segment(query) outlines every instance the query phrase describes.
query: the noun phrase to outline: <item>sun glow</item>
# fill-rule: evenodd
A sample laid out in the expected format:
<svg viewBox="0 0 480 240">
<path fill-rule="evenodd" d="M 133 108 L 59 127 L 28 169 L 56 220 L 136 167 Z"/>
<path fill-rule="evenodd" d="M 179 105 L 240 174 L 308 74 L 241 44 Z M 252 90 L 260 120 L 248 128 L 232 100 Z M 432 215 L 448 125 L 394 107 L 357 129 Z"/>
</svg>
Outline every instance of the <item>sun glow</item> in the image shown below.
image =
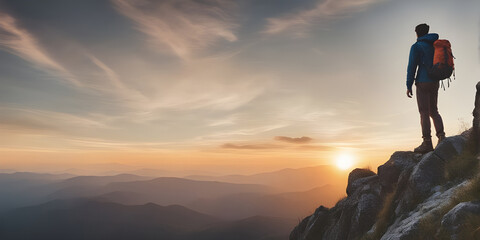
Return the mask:
<svg viewBox="0 0 480 240">
<path fill-rule="evenodd" d="M 354 159 L 353 155 L 347 153 L 343 153 L 339 155 L 338 155 L 336 159 L 336 164 L 338 168 L 342 170 L 346 170 L 350 169 L 353 165 L 354 163 Z"/>
</svg>

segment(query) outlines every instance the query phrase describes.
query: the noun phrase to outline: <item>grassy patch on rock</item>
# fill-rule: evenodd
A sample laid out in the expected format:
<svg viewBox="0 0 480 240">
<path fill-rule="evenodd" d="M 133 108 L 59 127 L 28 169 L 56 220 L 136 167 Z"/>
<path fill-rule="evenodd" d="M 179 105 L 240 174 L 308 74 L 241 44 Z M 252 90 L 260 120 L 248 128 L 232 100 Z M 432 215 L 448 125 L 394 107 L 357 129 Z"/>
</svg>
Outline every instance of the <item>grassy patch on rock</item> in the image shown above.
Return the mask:
<svg viewBox="0 0 480 240">
<path fill-rule="evenodd" d="M 445 176 L 448 181 L 452 181 L 460 179 L 465 179 L 471 177 L 478 172 L 479 161 L 475 155 L 474 151 L 467 147 L 462 153 L 450 161 L 446 163 L 445 170 Z"/>
<path fill-rule="evenodd" d="M 388 227 L 393 222 L 394 218 L 394 201 L 396 197 L 396 190 L 395 190 L 390 193 L 386 195 L 382 207 L 377 216 L 377 220 L 375 224 L 375 227 L 373 232 L 367 233 L 360 239 L 364 240 L 373 240 L 380 239 L 381 237 L 386 231 Z"/>
<path fill-rule="evenodd" d="M 450 235 L 446 233 L 445 229 L 441 229 L 441 221 L 444 215 L 446 214 L 458 204 L 463 202 L 467 202 L 476 200 L 480 200 L 480 173 L 477 168 L 476 174 L 469 183 L 456 191 L 455 195 L 448 204 L 437 210 L 434 214 L 430 214 L 422 219 L 419 226 L 419 232 L 420 234 L 419 239 L 430 239 L 434 236 L 436 237 L 433 239 L 444 240 L 450 239 Z M 472 217 L 467 220 L 458 236 L 463 236 L 467 238 L 459 238 L 462 239 L 480 239 L 480 217 Z"/>
</svg>

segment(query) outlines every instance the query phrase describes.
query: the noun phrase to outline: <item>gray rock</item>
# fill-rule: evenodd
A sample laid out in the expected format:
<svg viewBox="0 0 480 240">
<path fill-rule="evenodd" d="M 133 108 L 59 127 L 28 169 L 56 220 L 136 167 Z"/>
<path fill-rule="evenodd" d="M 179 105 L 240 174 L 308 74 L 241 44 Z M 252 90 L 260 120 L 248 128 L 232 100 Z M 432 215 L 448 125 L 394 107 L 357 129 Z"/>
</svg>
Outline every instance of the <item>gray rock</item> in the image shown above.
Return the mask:
<svg viewBox="0 0 480 240">
<path fill-rule="evenodd" d="M 328 220 L 328 216 L 329 214 L 328 209 L 322 206 L 316 210 L 314 214 L 309 220 L 305 233 L 304 239 L 307 240 L 312 240 L 316 238 L 314 237 L 322 233 Z"/>
<path fill-rule="evenodd" d="M 290 240 L 311 240 L 315 239 L 315 236 L 322 235 L 323 231 L 328 220 L 329 209 L 321 205 L 312 215 L 302 220 L 299 225 L 297 225 L 291 233 L 289 237 Z"/>
<path fill-rule="evenodd" d="M 442 218 L 441 225 L 444 230 L 450 235 L 450 239 L 454 240 L 458 239 L 462 239 L 461 233 L 465 228 L 466 222 L 473 219 L 474 216 L 480 219 L 480 201 L 474 201 L 472 202 L 463 202 L 458 204 L 452 209 Z"/>
<path fill-rule="evenodd" d="M 410 211 L 395 215 L 395 220 L 388 228 L 381 238 L 381 240 L 405 240 L 418 239 L 421 234 L 420 230 L 421 230 L 420 226 L 423 219 L 433 216 L 441 216 L 442 212 L 442 208 L 449 204 L 450 200 L 456 195 L 457 191 L 465 185 L 465 183 L 455 185 L 444 191 L 439 188 L 435 189 L 438 190 L 428 198 L 416 205 L 415 208 Z M 434 239 L 433 236 L 429 239 Z"/>
<path fill-rule="evenodd" d="M 376 175 L 373 171 L 367 169 L 363 169 L 357 168 L 350 172 L 350 173 L 348 177 L 348 183 L 346 191 L 347 195 L 349 195 L 354 192 L 359 185 L 360 184 L 354 184 L 357 180 L 368 177 Z"/>
<path fill-rule="evenodd" d="M 410 152 L 399 151 L 394 153 L 386 163 L 378 167 L 377 173 L 380 179 L 380 183 L 382 186 L 382 192 L 390 192 L 396 185 L 398 181 L 401 174 L 406 171 L 410 171 L 416 164 L 420 160 L 421 154 Z"/>
<path fill-rule="evenodd" d="M 433 152 L 429 152 L 423 156 L 421 160 L 414 168 L 409 180 L 409 187 L 419 196 L 423 198 L 429 196 L 433 187 L 437 185 L 442 184 L 445 180 L 445 175 L 444 170 L 445 166 L 445 162 Z"/>
<path fill-rule="evenodd" d="M 324 234 L 323 234 L 322 239 L 329 239 L 338 240 L 342 239 L 353 240 L 358 239 L 373 226 L 374 223 L 382 202 L 380 195 L 380 191 L 381 187 L 379 183 L 377 174 L 367 177 L 358 179 L 353 182 L 352 185 L 355 190 L 345 199 L 337 204 L 330 212 L 330 220 Z"/>
<path fill-rule="evenodd" d="M 351 230 L 354 232 L 365 233 L 370 229 L 375 222 L 379 210 L 379 206 L 381 206 L 382 202 L 378 194 L 367 193 L 362 195 L 359 200 L 355 214 L 353 218 L 354 223 L 352 227 L 357 227 Z"/>
<path fill-rule="evenodd" d="M 352 192 L 345 198 L 339 201 L 334 208 L 328 209 L 322 207 L 316 210 L 314 214 L 304 219 L 292 232 L 290 236 L 290 240 L 316 240 L 320 239 L 337 240 L 358 240 L 372 227 L 374 223 L 382 202 L 380 195 L 381 188 L 377 175 L 369 173 L 365 174 L 354 174 L 351 180 L 353 180 L 350 185 Z M 371 175 L 367 177 L 361 177 L 359 176 Z M 358 173 L 361 171 L 354 171 Z M 361 172 L 366 173 L 366 171 Z"/>
<path fill-rule="evenodd" d="M 305 218 L 296 226 L 294 228 L 291 232 L 289 236 L 289 240 L 301 240 L 305 239 L 304 236 L 305 230 L 307 226 L 309 219 L 309 217 Z"/>
<path fill-rule="evenodd" d="M 433 151 L 435 155 L 445 161 L 449 161 L 454 159 L 454 157 L 460 154 L 463 150 L 467 141 L 466 137 L 465 137 L 461 135 L 457 135 L 459 136 L 448 137 L 437 146 L 434 151 Z"/>
<path fill-rule="evenodd" d="M 379 183 L 378 182 L 378 177 L 377 175 L 373 175 L 367 177 L 358 179 L 352 183 L 351 182 L 350 189 L 350 194 L 352 194 L 356 192 L 357 191 L 375 191 L 377 195 L 381 193 L 380 192 L 381 188 Z"/>
<path fill-rule="evenodd" d="M 341 202 L 337 206 L 333 208 L 330 214 L 331 218 L 330 218 L 328 223 L 323 234 L 318 236 L 321 236 L 316 239 L 322 239 L 343 240 L 351 239 L 352 234 L 350 234 L 352 227 L 352 216 L 354 215 L 355 207 L 351 199 L 347 199 Z"/>
</svg>

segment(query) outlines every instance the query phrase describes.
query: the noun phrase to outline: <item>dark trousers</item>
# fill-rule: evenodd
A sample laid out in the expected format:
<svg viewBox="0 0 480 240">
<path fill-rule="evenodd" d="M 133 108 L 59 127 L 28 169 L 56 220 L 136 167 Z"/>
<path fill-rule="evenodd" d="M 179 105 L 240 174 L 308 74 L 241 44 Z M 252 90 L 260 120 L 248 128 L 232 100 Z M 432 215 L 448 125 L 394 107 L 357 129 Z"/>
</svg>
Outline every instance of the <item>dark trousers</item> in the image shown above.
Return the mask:
<svg viewBox="0 0 480 240">
<path fill-rule="evenodd" d="M 422 130 L 422 137 L 426 140 L 431 139 L 431 127 L 430 118 L 432 118 L 435 128 L 437 137 L 445 135 L 443 123 L 442 119 L 438 111 L 437 104 L 439 85 L 439 81 L 433 82 L 422 82 L 416 83 L 416 92 L 418 108 L 420 113 L 420 117 Z"/>
</svg>

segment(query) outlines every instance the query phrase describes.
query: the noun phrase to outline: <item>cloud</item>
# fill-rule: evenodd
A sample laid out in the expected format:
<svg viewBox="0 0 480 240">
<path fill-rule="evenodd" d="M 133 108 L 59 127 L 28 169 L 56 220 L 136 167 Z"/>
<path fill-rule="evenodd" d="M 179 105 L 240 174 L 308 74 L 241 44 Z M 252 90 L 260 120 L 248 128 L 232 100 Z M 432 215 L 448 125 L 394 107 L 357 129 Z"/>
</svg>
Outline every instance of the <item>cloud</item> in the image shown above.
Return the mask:
<svg viewBox="0 0 480 240">
<path fill-rule="evenodd" d="M 117 98 L 123 104 L 132 108 L 143 109 L 149 110 L 148 107 L 149 99 L 144 96 L 141 92 L 126 85 L 115 71 L 112 69 L 105 63 L 92 54 L 86 54 L 91 61 L 101 72 L 97 80 L 107 80 L 107 82 L 103 84 L 103 86 L 95 86 L 91 85 L 89 87 L 97 91 L 108 94 L 112 96 Z"/>
<path fill-rule="evenodd" d="M 303 150 L 322 151 L 333 151 L 337 149 L 336 147 L 327 145 L 302 145 L 297 147 L 300 149 Z"/>
<path fill-rule="evenodd" d="M 109 128 L 103 123 L 87 117 L 82 117 L 70 114 L 50 111 L 22 108 L 16 108 L 0 106 L 0 129 L 5 132 L 21 134 L 41 134 L 68 135 L 77 134 L 83 132 L 87 129 L 92 129 Z"/>
<path fill-rule="evenodd" d="M 265 150 L 272 149 L 290 151 L 298 152 L 299 151 L 333 151 L 337 150 L 337 148 L 342 146 L 337 146 L 334 144 L 327 143 L 314 145 L 310 144 L 294 145 L 276 144 L 268 143 L 250 143 L 240 144 L 230 143 L 226 143 L 219 146 L 224 149 L 252 150 Z M 299 139 L 301 138 L 296 138 Z M 296 143 L 298 142 L 293 142 Z"/>
<path fill-rule="evenodd" d="M 280 17 L 267 19 L 268 23 L 263 32 L 267 34 L 291 33 L 298 37 L 302 37 L 306 35 L 309 29 L 315 25 L 324 23 L 327 21 L 338 18 L 347 17 L 350 13 L 362 11 L 371 5 L 378 2 L 382 1 L 384 0 L 324 0 L 318 2 L 313 8 L 291 13 Z"/>
<path fill-rule="evenodd" d="M 6 13 L 0 12 L 0 48 L 27 61 L 37 68 L 59 77 L 63 80 L 65 80 L 82 90 L 93 90 L 110 96 L 114 95 L 121 98 L 127 98 L 130 102 L 133 98 L 145 100 L 145 99 L 139 92 L 128 88 L 120 79 L 116 73 L 103 62 L 93 55 L 88 53 L 87 49 L 69 42 L 69 52 L 76 56 L 77 62 L 73 61 L 67 55 L 60 59 L 66 61 L 58 61 L 51 57 L 49 53 L 59 49 L 50 49 L 48 50 L 40 45 L 38 38 L 25 29 L 21 27 L 17 19 Z M 93 74 L 85 78 L 84 72 L 94 73 L 98 69 L 102 73 L 96 76 Z M 85 65 L 86 60 L 90 60 L 93 65 Z"/>
<path fill-rule="evenodd" d="M 235 8 L 234 2 L 227 0 L 208 0 L 204 1 L 184 0 L 164 0 L 160 1 L 148 0 L 112 0 L 116 8 L 119 12 L 132 20 L 136 23 L 139 30 L 149 36 L 149 42 L 163 50 L 165 47 L 181 58 L 186 60 L 199 51 L 204 49 L 209 46 L 222 39 L 232 42 L 238 40 L 234 32 L 237 26 L 233 20 L 231 10 Z"/>
<path fill-rule="evenodd" d="M 251 150 L 268 149 L 272 149 L 281 148 L 281 146 L 272 144 L 248 144 L 242 145 L 230 143 L 226 143 L 222 145 L 221 144 L 221 148 L 230 149 L 236 149 Z"/>
<path fill-rule="evenodd" d="M 226 126 L 234 125 L 238 120 L 239 116 L 239 114 L 233 114 L 224 118 L 216 119 L 212 121 L 208 124 L 209 127 Z"/>
<path fill-rule="evenodd" d="M 8 14 L 0 12 L 0 48 L 1 48 L 25 60 L 34 64 L 38 68 L 58 75 L 76 85 L 81 85 L 70 73 L 70 72 L 48 55 L 48 54 L 38 43 L 36 38 L 26 30 L 20 27 L 16 19 Z"/>
<path fill-rule="evenodd" d="M 136 142 L 130 141 L 120 141 L 98 138 L 76 137 L 64 139 L 68 142 L 68 144 L 77 148 L 86 149 L 114 149 L 117 151 L 129 151 L 133 150 L 150 151 L 162 151 L 169 147 L 171 148 L 172 143 L 168 142 L 150 142 L 140 141 Z"/>
<path fill-rule="evenodd" d="M 281 136 L 278 136 L 274 137 L 275 140 L 290 143 L 299 144 L 303 144 L 308 143 L 312 141 L 312 138 L 304 136 L 302 137 L 297 138 L 291 137 Z"/>
<path fill-rule="evenodd" d="M 261 134 L 267 132 L 282 128 L 288 126 L 288 124 L 286 123 L 280 122 L 278 123 L 273 123 L 270 125 L 266 125 L 248 128 L 243 128 L 223 131 L 221 132 L 216 132 L 208 135 L 196 137 L 195 140 L 202 140 L 200 141 L 219 139 L 230 139 L 234 137 L 243 136 L 252 136 Z"/>
</svg>

